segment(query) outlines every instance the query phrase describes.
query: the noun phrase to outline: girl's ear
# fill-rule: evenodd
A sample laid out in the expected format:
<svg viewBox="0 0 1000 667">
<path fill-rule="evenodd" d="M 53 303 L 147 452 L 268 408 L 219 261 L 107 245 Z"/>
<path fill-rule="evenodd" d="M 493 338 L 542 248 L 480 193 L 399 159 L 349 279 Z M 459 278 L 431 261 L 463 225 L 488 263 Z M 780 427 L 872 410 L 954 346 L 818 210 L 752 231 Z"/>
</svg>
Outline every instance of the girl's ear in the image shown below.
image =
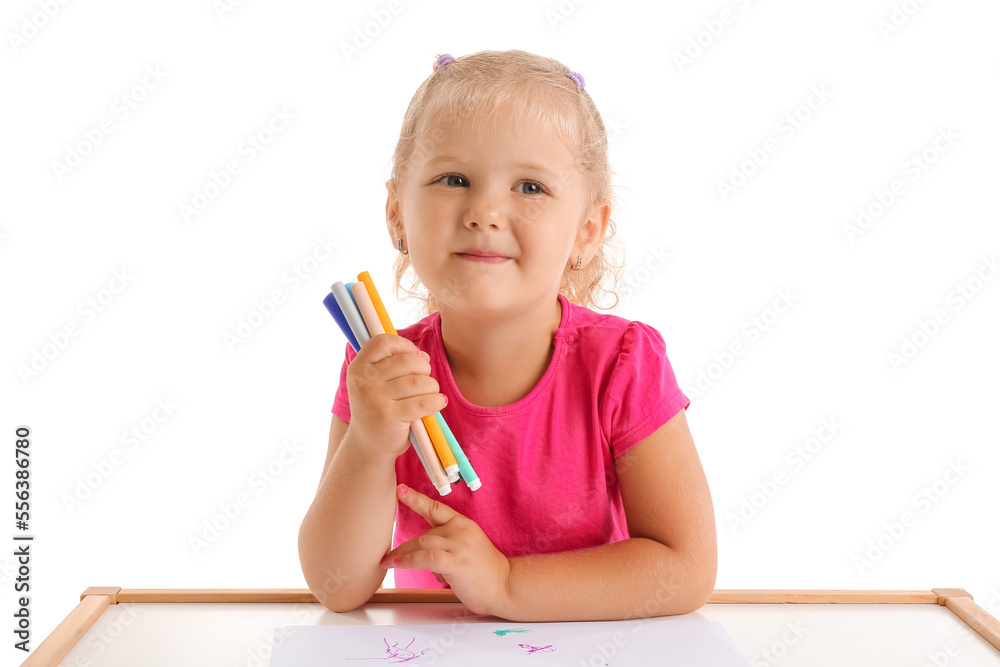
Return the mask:
<svg viewBox="0 0 1000 667">
<path fill-rule="evenodd" d="M 401 238 L 403 229 L 401 220 L 399 216 L 399 202 L 397 194 L 396 183 L 391 179 L 386 181 L 387 192 L 386 211 L 386 219 L 388 231 L 394 248 L 396 244 L 396 239 Z"/>
<path fill-rule="evenodd" d="M 604 199 L 597 202 L 589 211 L 581 226 L 578 236 L 579 253 L 587 257 L 594 256 L 604 239 L 609 221 L 611 209 L 609 200 Z"/>
</svg>

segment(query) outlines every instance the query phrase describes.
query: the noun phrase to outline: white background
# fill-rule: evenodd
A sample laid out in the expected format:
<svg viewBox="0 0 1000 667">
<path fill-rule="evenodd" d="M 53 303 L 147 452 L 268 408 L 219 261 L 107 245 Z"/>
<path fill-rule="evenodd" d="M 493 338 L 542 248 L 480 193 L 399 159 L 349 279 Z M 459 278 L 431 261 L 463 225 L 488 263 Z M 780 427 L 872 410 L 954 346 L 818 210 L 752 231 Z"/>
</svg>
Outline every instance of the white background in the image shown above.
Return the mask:
<svg viewBox="0 0 1000 667">
<path fill-rule="evenodd" d="M 298 526 L 318 483 L 345 340 L 321 304 L 330 284 L 370 270 L 397 327 L 415 321 L 413 306 L 395 301 L 390 285 L 393 248 L 384 227 L 385 181 L 405 108 L 438 54 L 517 48 L 553 57 L 584 76 L 611 134 L 611 156 L 624 206 L 617 213 L 631 287 L 615 314 L 653 324 L 663 333 L 677 377 L 693 402 L 687 414 L 713 493 L 719 537 L 719 588 L 914 589 L 963 586 L 996 615 L 1000 609 L 998 386 L 1000 280 L 989 264 L 998 260 L 997 176 L 1000 55 L 995 29 L 1000 9 L 992 2 L 801 2 L 613 3 L 245 2 L 241 4 L 93 2 L 62 5 L 20 0 L 4 3 L 0 57 L 0 310 L 2 314 L 2 485 L 9 545 L 0 557 L 6 611 L 14 610 L 13 452 L 16 426 L 31 427 L 31 605 L 35 646 L 69 612 L 87 586 L 305 588 L 296 548 Z M 211 179 L 233 159 L 241 170 L 219 189 Z M 225 340 L 249 319 L 258 325 L 235 347 Z M 196 192 L 214 196 L 187 221 L 180 208 L 195 205 Z M 276 109 L 291 119 L 269 136 Z M 859 207 L 874 211 L 870 224 L 857 226 Z M 249 159 L 250 136 L 268 142 Z M 225 518 L 241 493 L 250 505 Z M 793 453 L 814 438 L 809 461 Z"/>
</svg>

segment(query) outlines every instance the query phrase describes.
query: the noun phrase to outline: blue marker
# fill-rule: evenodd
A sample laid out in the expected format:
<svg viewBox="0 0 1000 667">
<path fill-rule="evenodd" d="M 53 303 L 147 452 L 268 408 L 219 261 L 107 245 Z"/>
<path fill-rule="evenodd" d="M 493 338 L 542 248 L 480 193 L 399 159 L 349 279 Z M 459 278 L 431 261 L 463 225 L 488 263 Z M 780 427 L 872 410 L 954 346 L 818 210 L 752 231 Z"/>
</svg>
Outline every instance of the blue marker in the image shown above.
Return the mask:
<svg viewBox="0 0 1000 667">
<path fill-rule="evenodd" d="M 360 346 L 342 312 L 333 292 L 332 291 L 322 300 L 325 306 L 333 318 L 348 340 L 355 352 L 359 352 Z"/>
<path fill-rule="evenodd" d="M 355 309 L 360 313 L 360 308 L 355 297 L 351 288 L 354 283 L 353 281 L 345 283 L 345 287 L 349 296 L 350 296 Z M 367 330 L 367 323 L 366 328 Z"/>
</svg>

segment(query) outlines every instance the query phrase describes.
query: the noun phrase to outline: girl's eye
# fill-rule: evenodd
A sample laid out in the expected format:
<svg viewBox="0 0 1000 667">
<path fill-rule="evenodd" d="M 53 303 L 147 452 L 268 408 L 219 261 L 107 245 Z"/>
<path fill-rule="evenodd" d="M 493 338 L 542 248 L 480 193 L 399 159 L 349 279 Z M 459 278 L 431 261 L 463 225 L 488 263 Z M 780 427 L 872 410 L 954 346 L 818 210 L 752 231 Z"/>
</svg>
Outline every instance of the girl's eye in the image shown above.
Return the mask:
<svg viewBox="0 0 1000 667">
<path fill-rule="evenodd" d="M 461 176 L 453 174 L 449 174 L 442 177 L 438 181 L 444 181 L 447 185 L 452 186 L 463 187 L 463 185 L 467 185 L 467 181 Z M 456 183 L 451 179 L 457 179 L 466 183 Z"/>
<path fill-rule="evenodd" d="M 533 189 L 528 191 L 524 192 L 524 194 L 540 194 L 544 193 L 544 188 L 540 184 L 530 181 L 526 181 L 519 184 L 527 186 Z"/>
</svg>

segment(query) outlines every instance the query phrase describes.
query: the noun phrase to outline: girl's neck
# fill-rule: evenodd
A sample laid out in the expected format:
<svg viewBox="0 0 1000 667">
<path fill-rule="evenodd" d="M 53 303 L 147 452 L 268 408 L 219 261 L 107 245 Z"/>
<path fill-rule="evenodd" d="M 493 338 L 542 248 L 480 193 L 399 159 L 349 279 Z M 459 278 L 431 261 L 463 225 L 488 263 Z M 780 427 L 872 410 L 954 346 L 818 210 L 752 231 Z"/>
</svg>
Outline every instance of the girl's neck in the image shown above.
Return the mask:
<svg viewBox="0 0 1000 667">
<path fill-rule="evenodd" d="M 487 321 L 465 317 L 461 313 L 441 308 L 441 335 L 451 373 L 462 396 L 471 403 L 482 407 L 511 405 L 530 393 L 544 375 L 550 363 L 553 349 L 553 334 L 558 328 L 562 318 L 561 302 L 557 299 L 519 314 L 516 320 L 506 316 Z"/>
</svg>

